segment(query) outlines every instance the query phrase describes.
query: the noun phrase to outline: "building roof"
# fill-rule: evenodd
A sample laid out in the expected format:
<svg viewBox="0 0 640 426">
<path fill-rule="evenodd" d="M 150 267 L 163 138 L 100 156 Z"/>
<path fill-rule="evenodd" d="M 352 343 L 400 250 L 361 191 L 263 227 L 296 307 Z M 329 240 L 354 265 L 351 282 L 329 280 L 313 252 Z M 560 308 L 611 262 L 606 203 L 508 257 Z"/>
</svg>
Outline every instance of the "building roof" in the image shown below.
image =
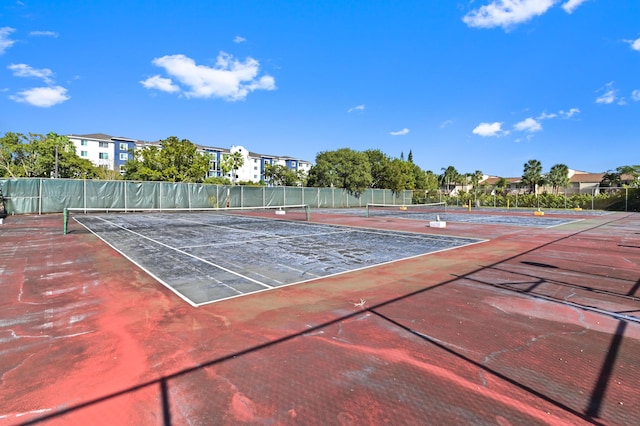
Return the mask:
<svg viewBox="0 0 640 426">
<path fill-rule="evenodd" d="M 110 135 L 102 133 L 95 133 L 91 134 L 86 134 L 74 135 L 72 134 L 69 136 L 74 137 L 79 137 L 93 139 L 111 140 L 113 137 Z"/>
<path fill-rule="evenodd" d="M 600 183 L 605 173 L 591 173 L 581 172 L 579 173 L 575 173 L 570 179 L 570 183 Z"/>
</svg>

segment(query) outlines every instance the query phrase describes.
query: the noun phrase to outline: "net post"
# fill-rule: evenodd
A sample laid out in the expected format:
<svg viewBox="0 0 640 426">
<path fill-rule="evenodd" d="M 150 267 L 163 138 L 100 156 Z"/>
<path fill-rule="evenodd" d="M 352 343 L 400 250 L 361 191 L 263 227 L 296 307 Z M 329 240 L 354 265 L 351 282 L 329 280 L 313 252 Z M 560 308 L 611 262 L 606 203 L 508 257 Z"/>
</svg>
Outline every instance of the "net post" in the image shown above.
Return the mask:
<svg viewBox="0 0 640 426">
<path fill-rule="evenodd" d="M 308 223 L 311 219 L 311 210 L 310 205 L 306 204 L 305 207 L 306 216 L 306 220 Z"/>
<path fill-rule="evenodd" d="M 369 211 L 370 203 L 367 203 L 366 206 L 366 216 L 368 219 L 369 215 Z"/>
<path fill-rule="evenodd" d="M 66 235 L 67 233 L 68 215 L 68 209 L 65 207 L 63 210 L 63 235 Z"/>
</svg>

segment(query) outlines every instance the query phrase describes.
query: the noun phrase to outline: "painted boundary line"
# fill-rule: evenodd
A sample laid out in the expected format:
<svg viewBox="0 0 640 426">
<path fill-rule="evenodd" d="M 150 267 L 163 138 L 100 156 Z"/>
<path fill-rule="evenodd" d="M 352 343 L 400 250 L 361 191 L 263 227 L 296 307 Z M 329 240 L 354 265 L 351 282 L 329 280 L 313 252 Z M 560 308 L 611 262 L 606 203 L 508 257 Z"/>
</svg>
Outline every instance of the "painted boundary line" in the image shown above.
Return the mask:
<svg viewBox="0 0 640 426">
<path fill-rule="evenodd" d="M 363 233 L 383 236 L 389 238 L 396 237 L 416 239 L 426 241 L 466 241 L 466 243 L 454 246 L 426 252 L 410 256 L 353 269 L 348 269 L 332 274 L 319 276 L 315 274 L 313 278 L 282 285 L 274 286 L 269 285 L 182 250 L 190 247 L 174 247 L 132 230 L 123 227 L 109 220 L 99 217 L 95 217 L 105 223 L 170 250 L 192 258 L 203 263 L 263 287 L 262 290 L 243 292 L 217 279 L 220 284 L 236 293 L 235 295 L 198 303 L 195 302 L 119 249 L 74 217 L 74 220 L 141 269 L 192 306 L 197 307 L 222 301 L 271 290 L 300 284 L 325 278 L 330 278 L 348 273 L 367 269 L 441 252 L 485 242 L 489 240 L 467 237 L 417 233 L 405 231 L 381 230 L 363 227 L 355 227 L 343 225 L 327 224 L 307 224 L 303 226 L 312 226 L 328 228 L 343 228 L 332 232 L 311 233 L 307 234 L 272 238 L 279 240 L 307 238 L 337 234 Z M 222 227 L 237 231 L 242 229 L 217 225 L 216 227 Z M 256 222 L 270 222 L 269 220 L 256 218 Z M 267 241 L 263 239 L 257 241 Z M 255 233 L 261 235 L 264 233 Z"/>
</svg>

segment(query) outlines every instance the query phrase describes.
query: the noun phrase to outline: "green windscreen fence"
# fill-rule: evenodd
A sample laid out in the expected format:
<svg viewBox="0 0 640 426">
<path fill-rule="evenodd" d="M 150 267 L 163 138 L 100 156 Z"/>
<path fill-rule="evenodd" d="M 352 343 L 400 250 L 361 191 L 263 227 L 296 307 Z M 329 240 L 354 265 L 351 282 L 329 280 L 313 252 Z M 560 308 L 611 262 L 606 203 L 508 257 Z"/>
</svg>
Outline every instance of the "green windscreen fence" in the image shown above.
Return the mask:
<svg viewBox="0 0 640 426">
<path fill-rule="evenodd" d="M 0 188 L 9 214 L 60 213 L 66 208 L 135 209 L 152 209 L 246 207 L 262 207 L 306 204 L 313 208 L 332 208 L 365 207 L 368 203 L 411 205 L 412 191 L 403 191 L 397 194 L 390 190 L 376 189 L 368 189 L 357 198 L 345 190 L 336 188 L 281 187 L 264 187 L 212 185 L 185 183 L 55 179 L 18 178 L 20 179 L 0 179 Z"/>
</svg>

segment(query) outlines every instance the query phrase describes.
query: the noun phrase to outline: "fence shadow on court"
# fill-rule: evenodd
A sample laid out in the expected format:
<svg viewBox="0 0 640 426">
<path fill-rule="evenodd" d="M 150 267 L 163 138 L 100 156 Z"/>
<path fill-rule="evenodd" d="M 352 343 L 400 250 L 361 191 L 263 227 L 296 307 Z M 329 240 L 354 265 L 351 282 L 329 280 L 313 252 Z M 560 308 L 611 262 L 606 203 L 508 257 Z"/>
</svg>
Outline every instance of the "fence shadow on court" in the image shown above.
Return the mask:
<svg viewBox="0 0 640 426">
<path fill-rule="evenodd" d="M 171 382 L 219 364 L 287 342 L 304 335 L 320 331 L 324 328 L 361 315 L 368 312 L 402 329 L 478 369 L 543 400 L 548 403 L 587 422 L 594 424 L 603 424 L 598 420 L 602 407 L 602 402 L 611 380 L 612 371 L 619 353 L 628 321 L 620 319 L 608 349 L 607 354 L 599 370 L 597 381 L 590 393 L 587 408 L 583 411 L 576 407 L 570 407 L 548 395 L 543 390 L 535 389 L 483 364 L 444 344 L 404 325 L 379 312 L 380 308 L 420 295 L 451 284 L 461 279 L 473 280 L 481 285 L 498 286 L 493 283 L 474 280 L 473 275 L 496 267 L 502 263 L 517 259 L 536 250 L 604 225 L 598 225 L 591 228 L 573 233 L 495 263 L 481 267 L 466 274 L 458 276 L 428 288 L 418 290 L 314 326 L 269 342 L 223 356 L 157 379 L 147 381 L 115 393 L 61 409 L 55 412 L 26 421 L 23 425 L 33 425 L 56 419 L 60 419 L 86 408 L 144 390 L 153 389 L 158 393 L 163 425 L 168 426 L 173 423 L 171 408 Z M 499 288 L 535 297 L 541 297 L 528 291 L 507 286 L 500 285 Z M 640 279 L 634 286 L 635 292 L 640 286 Z"/>
</svg>

